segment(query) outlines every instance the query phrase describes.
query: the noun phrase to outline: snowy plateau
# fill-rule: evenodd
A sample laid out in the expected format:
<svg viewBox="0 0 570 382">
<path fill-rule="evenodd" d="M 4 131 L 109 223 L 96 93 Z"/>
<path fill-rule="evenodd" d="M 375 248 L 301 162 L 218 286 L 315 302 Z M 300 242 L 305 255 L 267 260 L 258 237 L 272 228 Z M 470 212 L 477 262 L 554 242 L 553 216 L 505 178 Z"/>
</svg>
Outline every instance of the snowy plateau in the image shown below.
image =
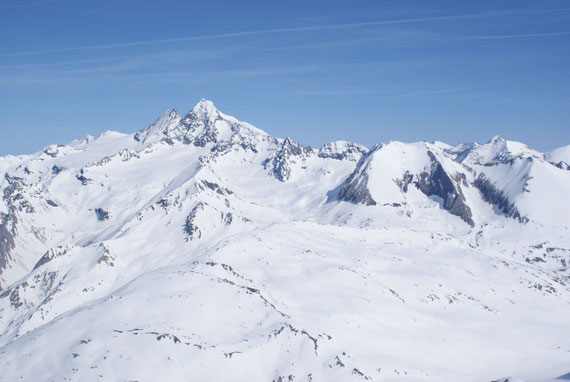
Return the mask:
<svg viewBox="0 0 570 382">
<path fill-rule="evenodd" d="M 202 100 L 185 116 L 169 109 L 150 126 L 131 135 L 112 131 L 45 148 L 36 154 L 0 157 L 0 381 L 251 381 L 274 382 L 361 381 L 549 381 L 570 379 L 570 145 L 544 154 L 520 143 L 496 137 L 484 144 L 406 143 L 394 141 L 369 148 L 340 140 L 315 149 L 289 138 L 279 139 L 217 110 L 211 101 Z"/>
</svg>

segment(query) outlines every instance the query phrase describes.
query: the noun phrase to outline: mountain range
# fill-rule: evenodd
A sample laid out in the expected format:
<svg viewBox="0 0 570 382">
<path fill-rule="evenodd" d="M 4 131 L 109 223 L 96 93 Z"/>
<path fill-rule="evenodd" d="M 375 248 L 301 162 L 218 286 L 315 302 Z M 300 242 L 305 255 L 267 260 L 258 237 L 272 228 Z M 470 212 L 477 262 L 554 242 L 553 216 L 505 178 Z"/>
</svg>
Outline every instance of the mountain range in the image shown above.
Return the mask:
<svg viewBox="0 0 570 382">
<path fill-rule="evenodd" d="M 360 381 L 490 381 L 515 375 L 531 382 L 562 378 L 570 369 L 570 145 L 545 153 L 497 136 L 485 144 L 465 143 L 452 146 L 442 142 L 380 143 L 371 148 L 339 140 L 316 149 L 289 138 L 281 139 L 219 111 L 210 100 L 202 100 L 185 115 L 169 109 L 149 126 L 131 135 L 111 131 L 44 148 L 35 154 L 0 157 L 0 381 Z"/>
</svg>

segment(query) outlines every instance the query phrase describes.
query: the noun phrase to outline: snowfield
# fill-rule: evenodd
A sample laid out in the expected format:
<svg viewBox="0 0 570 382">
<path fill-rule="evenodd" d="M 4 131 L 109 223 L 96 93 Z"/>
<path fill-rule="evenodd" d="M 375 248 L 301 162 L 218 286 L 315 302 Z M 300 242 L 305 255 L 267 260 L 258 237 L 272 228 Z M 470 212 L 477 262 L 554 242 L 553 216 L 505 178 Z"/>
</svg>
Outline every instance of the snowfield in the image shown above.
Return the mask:
<svg viewBox="0 0 570 382">
<path fill-rule="evenodd" d="M 169 109 L 150 126 L 132 135 L 111 132 L 50 146 L 32 155 L 0 157 L 0 381 L 436 381 L 544 381 L 568 379 L 570 368 L 570 177 L 569 145 L 545 154 L 497 136 L 485 144 L 470 143 L 451 146 L 441 142 L 381 143 L 371 148 L 339 140 L 315 149 L 289 138 L 279 139 L 217 110 L 210 101 L 201 100 L 186 116 Z"/>
</svg>

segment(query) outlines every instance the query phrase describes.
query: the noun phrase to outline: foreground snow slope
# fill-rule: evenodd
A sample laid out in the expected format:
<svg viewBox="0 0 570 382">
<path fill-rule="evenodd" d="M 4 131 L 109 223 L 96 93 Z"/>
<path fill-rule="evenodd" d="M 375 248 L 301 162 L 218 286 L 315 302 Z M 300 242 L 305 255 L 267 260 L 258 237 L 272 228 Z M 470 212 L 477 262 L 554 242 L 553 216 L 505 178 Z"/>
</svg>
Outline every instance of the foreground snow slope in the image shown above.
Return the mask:
<svg viewBox="0 0 570 382">
<path fill-rule="evenodd" d="M 133 135 L 107 132 L 96 138 L 89 136 L 66 145 L 52 145 L 33 155 L 0 158 L 1 183 L 0 224 L 0 381 L 167 380 L 337 381 L 362 380 L 488 381 L 516 374 L 531 381 L 554 378 L 570 371 L 569 217 L 570 172 L 549 154 L 539 153 L 520 143 L 494 138 L 487 144 L 401 143 L 378 144 L 370 150 L 361 145 L 339 140 L 315 150 L 290 138 L 280 139 L 218 111 L 210 101 L 202 100 L 186 116 L 169 109 L 155 123 Z"/>
</svg>

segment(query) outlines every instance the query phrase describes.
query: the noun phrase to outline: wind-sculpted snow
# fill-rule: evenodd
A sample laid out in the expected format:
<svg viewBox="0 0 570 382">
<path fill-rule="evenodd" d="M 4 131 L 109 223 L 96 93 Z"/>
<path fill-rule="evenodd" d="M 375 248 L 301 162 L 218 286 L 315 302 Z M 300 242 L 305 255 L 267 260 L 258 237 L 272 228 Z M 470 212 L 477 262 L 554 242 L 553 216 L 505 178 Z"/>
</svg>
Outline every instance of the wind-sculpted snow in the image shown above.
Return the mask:
<svg viewBox="0 0 570 382">
<path fill-rule="evenodd" d="M 530 381 L 552 379 L 570 372 L 570 276 L 570 236 L 568 232 L 570 172 L 551 163 L 564 157 L 565 149 L 543 154 L 521 144 L 496 137 L 486 144 L 468 143 L 452 147 L 440 142 L 378 144 L 371 149 L 345 141 L 330 142 L 317 150 L 289 138 L 279 139 L 217 110 L 211 102 L 203 99 L 185 115 L 169 109 L 154 124 L 132 135 L 110 132 L 73 141 L 66 145 L 52 145 L 33 155 L 0 158 L 0 381 L 163 381 L 493 381 L 513 374 Z"/>
</svg>

